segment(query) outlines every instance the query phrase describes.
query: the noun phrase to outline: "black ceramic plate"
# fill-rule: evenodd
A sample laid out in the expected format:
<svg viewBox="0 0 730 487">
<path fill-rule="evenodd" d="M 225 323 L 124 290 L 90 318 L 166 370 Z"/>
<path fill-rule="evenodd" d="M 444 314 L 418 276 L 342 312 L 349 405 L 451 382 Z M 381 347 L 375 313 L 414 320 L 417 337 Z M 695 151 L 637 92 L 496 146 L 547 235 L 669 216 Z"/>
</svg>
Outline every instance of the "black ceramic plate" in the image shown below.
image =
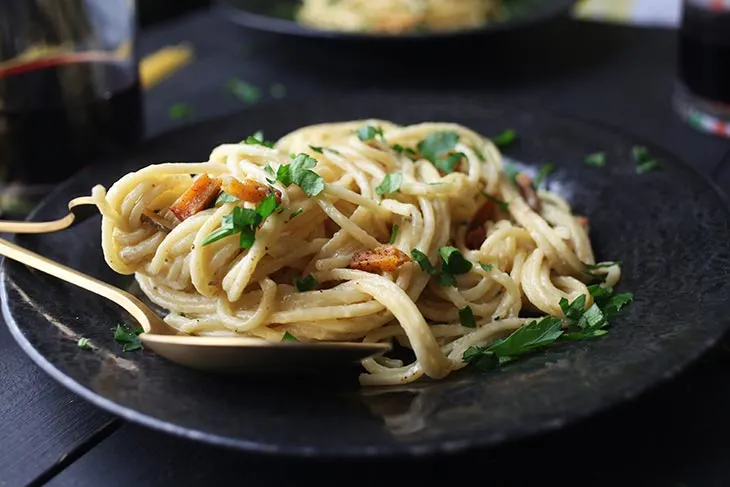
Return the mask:
<svg viewBox="0 0 730 487">
<path fill-rule="evenodd" d="M 726 205 L 712 186 L 675 158 L 650 145 L 650 151 L 661 160 L 661 170 L 637 176 L 631 154 L 635 139 L 575 120 L 520 109 L 508 110 L 441 95 L 437 98 L 405 96 L 320 100 L 300 105 L 286 104 L 255 108 L 238 116 L 193 127 L 147 142 L 131 157 L 115 159 L 86 171 L 57 190 L 33 214 L 35 221 L 59 217 L 69 198 L 86 194 L 95 183 L 108 185 L 127 172 L 147 164 L 170 160 L 204 160 L 215 144 L 238 140 L 260 128 L 272 139 L 305 124 L 373 117 L 408 123 L 431 120 L 458 122 L 489 136 L 511 126 L 519 132 L 521 141 L 507 151 L 510 157 L 532 167 L 549 162 L 557 166 L 549 185 L 568 199 L 579 214 L 589 215 L 597 257 L 623 261 L 622 289 L 635 292 L 635 301 L 602 339 L 561 345 L 486 374 L 465 369 L 443 381 L 380 389 L 358 389 L 355 374 L 312 382 L 284 379 L 268 382 L 203 374 L 174 365 L 148 352 L 122 353 L 112 336 L 111 327 L 128 317 L 102 299 L 9 261 L 3 276 L 3 311 L 13 334 L 28 354 L 51 375 L 90 401 L 129 420 L 202 441 L 267 452 L 327 456 L 363 456 L 443 452 L 496 443 L 559 427 L 627 399 L 677 372 L 713 344 L 729 326 L 730 217 Z M 131 278 L 118 276 L 106 268 L 99 246 L 98 217 L 67 232 L 17 238 L 19 244 L 124 288 L 131 285 Z M 609 162 L 601 169 L 584 164 L 585 155 L 605 150 Z M 80 336 L 88 337 L 98 349 L 82 351 L 75 345 Z"/>
<path fill-rule="evenodd" d="M 301 25 L 295 19 L 295 13 L 300 3 L 298 0 L 218 0 L 219 6 L 233 21 L 245 27 L 268 32 L 306 37 L 345 40 L 377 40 L 400 41 L 456 38 L 488 34 L 544 22 L 569 13 L 576 0 L 506 0 L 502 8 L 498 19 L 482 27 L 448 32 L 422 31 L 397 35 L 391 35 L 368 33 L 353 33 L 316 29 Z"/>
</svg>

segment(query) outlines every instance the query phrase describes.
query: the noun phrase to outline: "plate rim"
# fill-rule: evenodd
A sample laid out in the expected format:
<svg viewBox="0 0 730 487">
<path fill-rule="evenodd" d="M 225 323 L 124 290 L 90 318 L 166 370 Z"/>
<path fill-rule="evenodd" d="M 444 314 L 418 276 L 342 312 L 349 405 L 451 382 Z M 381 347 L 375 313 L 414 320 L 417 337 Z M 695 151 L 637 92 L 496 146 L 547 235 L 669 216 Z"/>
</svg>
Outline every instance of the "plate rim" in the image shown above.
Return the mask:
<svg viewBox="0 0 730 487">
<path fill-rule="evenodd" d="M 228 20 L 242 27 L 261 32 L 312 39 L 366 42 L 397 42 L 404 43 L 459 39 L 491 34 L 523 28 L 557 19 L 568 14 L 573 10 L 580 0 L 548 0 L 556 3 L 555 7 L 549 10 L 545 15 L 538 17 L 527 15 L 519 17 L 513 20 L 486 24 L 482 26 L 452 31 L 437 31 L 425 33 L 393 35 L 389 34 L 376 34 L 364 32 L 353 32 L 319 29 L 304 26 L 294 21 L 256 13 L 230 4 L 229 0 L 217 0 L 214 7 Z"/>
<path fill-rule="evenodd" d="M 65 387 L 91 403 L 116 416 L 158 431 L 191 440 L 251 453 L 296 458 L 342 459 L 373 458 L 410 458 L 459 453 L 472 450 L 497 447 L 558 431 L 567 426 L 573 426 L 611 410 L 618 406 L 638 400 L 652 390 L 670 381 L 702 357 L 730 331 L 730 318 L 722 326 L 722 332 L 694 348 L 694 353 L 684 356 L 655 376 L 635 383 L 632 387 L 606 399 L 600 404 L 572 414 L 569 419 L 558 421 L 548 418 L 535 423 L 529 428 L 515 429 L 509 436 L 487 435 L 477 438 L 448 439 L 409 444 L 405 443 L 373 447 L 361 446 L 339 449 L 298 446 L 279 447 L 275 444 L 225 436 L 191 429 L 119 404 L 94 392 L 64 373 L 39 352 L 26 337 L 9 307 L 8 292 L 7 259 L 3 257 L 0 266 L 0 311 L 14 339 L 35 364 Z M 602 121 L 569 114 L 557 109 L 537 106 L 533 103 L 517 100 L 507 103 L 472 95 L 453 95 L 441 98 L 442 106 L 456 101 L 467 102 L 481 101 L 485 109 L 515 112 L 521 107 L 533 106 L 530 112 L 539 118 L 559 118 L 592 126 L 597 129 L 647 146 L 657 153 L 671 156 L 673 166 L 688 172 L 712 190 L 726 219 L 730 223 L 730 197 L 712 181 L 711 176 L 701 173 L 683 157 L 648 138 L 634 134 L 616 125 Z M 114 156 L 118 158 L 126 157 L 164 139 L 173 140 L 177 134 L 195 129 L 201 125 L 220 123 L 245 116 L 258 109 L 281 103 L 270 102 L 247 108 L 225 115 L 168 130 L 143 140 L 141 144 Z M 55 187 L 29 214 L 25 220 L 32 220 L 48 201 L 74 183 L 85 170 L 83 169 Z M 401 99 L 402 93 L 376 95 L 380 99 Z M 305 107 L 317 102 L 316 98 L 296 101 Z M 418 94 L 410 98 L 414 100 L 428 99 L 428 95 Z M 371 99 L 373 94 L 358 96 L 362 99 Z"/>
</svg>

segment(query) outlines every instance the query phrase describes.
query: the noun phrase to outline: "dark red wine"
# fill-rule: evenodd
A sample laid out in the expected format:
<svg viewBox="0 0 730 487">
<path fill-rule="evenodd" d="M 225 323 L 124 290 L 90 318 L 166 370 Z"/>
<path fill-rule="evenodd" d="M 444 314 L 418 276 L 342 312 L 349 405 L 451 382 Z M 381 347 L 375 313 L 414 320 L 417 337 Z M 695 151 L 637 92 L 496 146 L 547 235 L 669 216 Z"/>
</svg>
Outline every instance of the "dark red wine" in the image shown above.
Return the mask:
<svg viewBox="0 0 730 487">
<path fill-rule="evenodd" d="M 707 100 L 730 104 L 730 11 L 712 11 L 697 7 L 686 1 L 679 41 L 679 77 L 688 90 L 698 96 Z"/>
<path fill-rule="evenodd" d="M 19 205 L 24 210 L 39 199 L 38 192 L 69 177 L 82 168 L 101 157 L 128 147 L 141 136 L 143 129 L 141 92 L 136 71 L 128 66 L 105 62 L 79 62 L 57 59 L 33 65 L 21 65 L 0 71 L 0 191 L 3 197 L 0 201 L 1 216 L 5 216 Z"/>
</svg>

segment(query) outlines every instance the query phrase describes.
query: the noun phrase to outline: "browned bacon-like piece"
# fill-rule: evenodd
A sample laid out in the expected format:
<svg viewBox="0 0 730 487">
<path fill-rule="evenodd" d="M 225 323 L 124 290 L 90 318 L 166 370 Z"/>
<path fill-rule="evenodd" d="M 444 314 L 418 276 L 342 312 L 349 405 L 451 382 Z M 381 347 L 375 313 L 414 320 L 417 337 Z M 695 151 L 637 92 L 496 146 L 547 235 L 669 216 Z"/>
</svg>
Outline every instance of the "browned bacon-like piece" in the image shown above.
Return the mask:
<svg viewBox="0 0 730 487">
<path fill-rule="evenodd" d="M 385 246 L 379 246 L 372 250 L 362 250 L 354 254 L 349 264 L 350 268 L 373 273 L 382 272 L 392 272 L 405 263 L 411 260 L 409 256 L 394 246 L 389 245 Z"/>
<path fill-rule="evenodd" d="M 486 238 L 486 231 L 483 225 L 482 226 L 478 226 L 468 229 L 465 238 L 465 243 L 466 247 L 472 250 L 479 249 Z"/>
<path fill-rule="evenodd" d="M 220 191 L 220 181 L 217 179 L 211 179 L 207 174 L 203 174 L 194 179 L 193 184 L 170 206 L 170 210 L 181 222 L 193 215 L 211 206 L 217 197 Z"/>
<path fill-rule="evenodd" d="M 247 179 L 242 182 L 235 178 L 230 176 L 223 177 L 222 189 L 227 193 L 241 200 L 258 204 L 271 194 L 271 188 L 251 179 Z M 276 201 L 278 205 L 281 200 L 281 191 L 273 189 L 276 196 Z"/>
<path fill-rule="evenodd" d="M 532 209 L 538 213 L 541 209 L 541 202 L 535 190 L 532 185 L 532 179 L 526 173 L 519 173 L 515 178 L 520 193 L 523 198 Z"/>
</svg>

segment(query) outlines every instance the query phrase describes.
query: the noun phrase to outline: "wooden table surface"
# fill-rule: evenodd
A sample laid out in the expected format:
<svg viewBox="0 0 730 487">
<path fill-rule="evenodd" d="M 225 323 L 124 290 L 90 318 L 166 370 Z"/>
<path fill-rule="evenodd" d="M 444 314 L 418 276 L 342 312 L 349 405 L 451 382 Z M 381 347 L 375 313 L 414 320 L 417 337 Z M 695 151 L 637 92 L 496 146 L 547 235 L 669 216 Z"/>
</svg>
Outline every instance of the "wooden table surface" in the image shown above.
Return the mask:
<svg viewBox="0 0 730 487">
<path fill-rule="evenodd" d="M 529 485 L 557 481 L 564 485 L 730 486 L 730 422 L 725 411 L 730 410 L 730 355 L 721 345 L 680 376 L 625 405 L 558 432 L 493 449 L 425 461 L 362 463 L 328 463 L 258 456 L 214 448 L 128 424 L 85 402 L 52 380 L 19 349 L 3 323 L 0 334 L 0 487 L 31 485 L 72 486 L 184 486 L 215 482 L 224 485 L 295 485 L 308 479 L 326 484 L 363 485 L 378 482 L 463 482 L 472 474 L 488 485 Z M 730 150 L 730 142 L 694 132 L 672 113 L 670 101 L 674 81 L 675 33 L 669 30 L 613 26 L 565 20 L 534 30 L 466 46 L 422 48 L 420 52 L 384 51 L 366 47 L 324 45 L 256 34 L 242 30 L 214 12 L 200 12 L 143 30 L 139 41 L 143 54 L 169 44 L 191 41 L 196 51 L 196 61 L 146 94 L 146 115 L 149 137 L 183 125 L 245 109 L 247 104 L 225 88 L 233 76 L 259 87 L 262 103 L 271 100 L 270 87 L 277 83 L 287 88 L 283 102 L 315 96 L 340 97 L 345 104 L 348 92 L 370 90 L 426 90 L 477 94 L 488 99 L 532 105 L 532 109 L 552 109 L 621 128 L 676 153 L 708 176 Z M 168 108 L 177 102 L 190 106 L 191 118 L 171 119 Z M 408 67 L 430 65 L 435 69 L 416 72 Z"/>
</svg>

